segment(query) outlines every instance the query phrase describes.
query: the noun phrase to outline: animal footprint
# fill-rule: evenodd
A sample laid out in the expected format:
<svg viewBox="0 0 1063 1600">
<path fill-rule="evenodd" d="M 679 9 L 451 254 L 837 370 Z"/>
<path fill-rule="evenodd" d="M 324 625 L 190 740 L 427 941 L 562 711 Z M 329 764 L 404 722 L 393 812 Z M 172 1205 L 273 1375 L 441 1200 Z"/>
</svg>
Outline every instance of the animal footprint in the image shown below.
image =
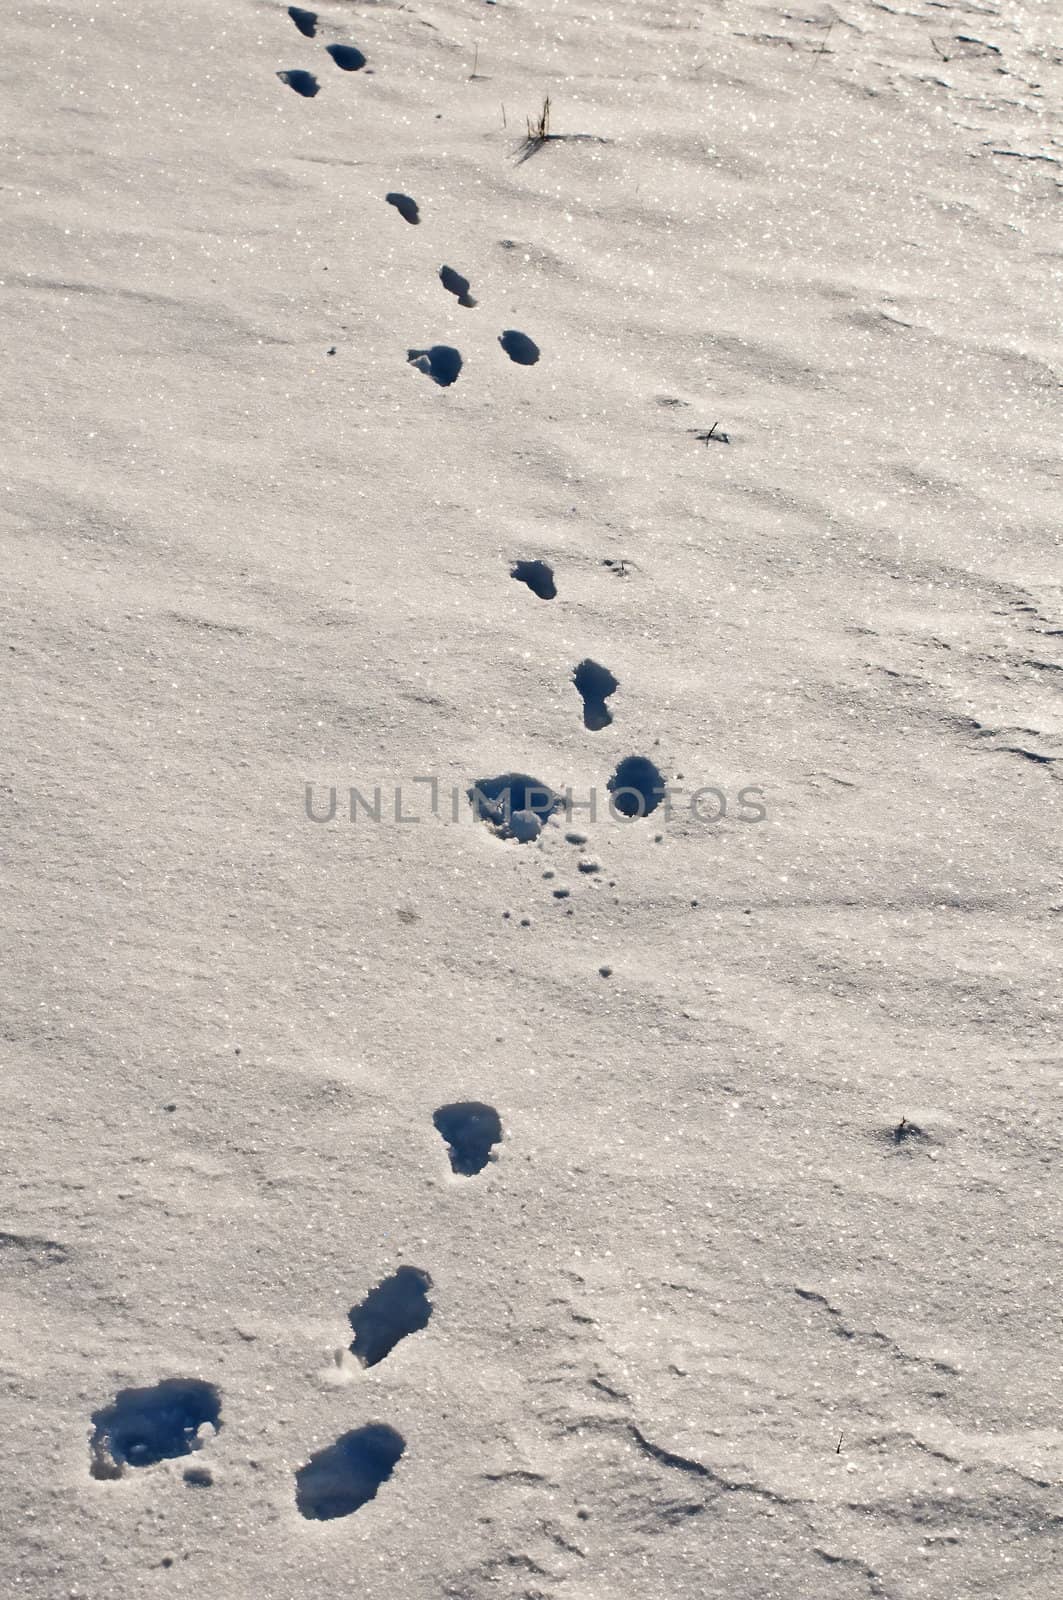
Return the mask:
<svg viewBox="0 0 1063 1600">
<path fill-rule="evenodd" d="M 367 59 L 363 53 L 355 47 L 341 44 L 326 45 L 326 52 L 342 70 L 350 72 L 360 70 L 365 67 Z"/>
<path fill-rule="evenodd" d="M 573 682 L 583 701 L 583 715 L 585 727 L 592 731 L 599 731 L 609 726 L 613 720 L 612 714 L 608 709 L 605 702 L 619 687 L 619 682 L 608 670 L 592 660 L 586 658 L 574 669 Z"/>
<path fill-rule="evenodd" d="M 288 9 L 288 14 L 297 29 L 304 37 L 313 38 L 316 33 L 318 19 L 316 14 L 308 10 L 291 5 Z"/>
<path fill-rule="evenodd" d="M 279 79 L 301 96 L 311 98 L 318 94 L 320 86 L 315 76 L 310 72 L 300 69 L 283 70 L 276 73 Z"/>
<path fill-rule="evenodd" d="M 420 219 L 418 203 L 410 197 L 398 192 L 389 192 L 385 197 L 387 203 L 393 206 L 410 225 L 419 225 Z"/>
<path fill-rule="evenodd" d="M 463 363 L 459 352 L 452 347 L 437 345 L 425 350 L 410 349 L 406 359 L 420 371 L 431 378 L 438 386 L 445 387 L 453 385 L 457 380 L 462 368 Z"/>
<path fill-rule="evenodd" d="M 330 1520 L 350 1515 L 374 1498 L 382 1484 L 390 1478 L 405 1449 L 405 1441 L 397 1431 L 384 1424 L 374 1423 L 344 1434 L 333 1444 L 315 1453 L 296 1473 L 296 1505 L 302 1517 L 312 1520 Z"/>
<path fill-rule="evenodd" d="M 646 817 L 656 810 L 665 794 L 665 779 L 652 761 L 645 757 L 630 756 L 621 760 L 607 785 L 613 809 L 621 815 L 631 818 Z"/>
<path fill-rule="evenodd" d="M 434 1310 L 426 1292 L 431 1288 L 431 1279 L 428 1273 L 411 1266 L 403 1266 L 373 1289 L 362 1303 L 350 1311 L 350 1322 L 355 1336 L 349 1350 L 367 1369 L 383 1361 L 403 1338 L 426 1327 Z"/>
<path fill-rule="evenodd" d="M 151 1387 L 119 1390 L 113 1403 L 92 1414 L 93 1432 L 90 1442 L 92 1476 L 98 1479 L 114 1479 L 122 1476 L 126 1467 L 145 1467 L 198 1450 L 203 1442 L 199 1432 L 206 1427 L 216 1431 L 221 1427 L 221 1397 L 214 1385 L 198 1380 L 166 1379 Z"/>
<path fill-rule="evenodd" d="M 494 1146 L 500 1143 L 503 1131 L 499 1114 L 492 1106 L 477 1102 L 459 1102 L 442 1106 L 433 1114 L 433 1123 L 447 1145 L 451 1167 L 454 1173 L 464 1176 L 471 1176 L 480 1172 L 493 1157 L 491 1153 Z"/>
<path fill-rule="evenodd" d="M 540 357 L 540 349 L 527 335 L 512 329 L 503 332 L 499 337 L 499 342 L 505 352 L 513 362 L 527 366 L 535 365 Z"/>
<path fill-rule="evenodd" d="M 477 303 L 470 293 L 470 285 L 468 280 L 449 266 L 445 265 L 440 268 L 439 275 L 440 280 L 446 290 L 456 296 L 461 306 L 470 308 L 475 307 Z"/>
<path fill-rule="evenodd" d="M 511 575 L 515 580 L 525 583 L 538 598 L 545 600 L 556 598 L 557 592 L 553 569 L 546 563 L 540 560 L 519 560 L 511 567 Z"/>
</svg>

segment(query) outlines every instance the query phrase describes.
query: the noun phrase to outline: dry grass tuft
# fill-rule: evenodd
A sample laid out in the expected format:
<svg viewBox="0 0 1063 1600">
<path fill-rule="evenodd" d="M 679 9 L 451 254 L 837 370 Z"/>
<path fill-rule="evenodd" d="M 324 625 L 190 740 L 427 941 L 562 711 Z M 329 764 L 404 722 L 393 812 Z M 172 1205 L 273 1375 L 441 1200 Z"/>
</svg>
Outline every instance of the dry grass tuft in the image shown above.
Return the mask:
<svg viewBox="0 0 1063 1600">
<path fill-rule="evenodd" d="M 549 144 L 557 144 L 563 142 L 576 142 L 608 144 L 610 140 L 593 135 L 579 133 L 563 134 L 552 132 L 550 128 L 551 99 L 548 94 L 544 99 L 542 108 L 536 119 L 529 117 L 527 121 L 527 134 L 519 149 L 517 159 L 522 162 L 528 159 Z"/>
<path fill-rule="evenodd" d="M 551 100 L 548 94 L 544 99 L 544 103 L 537 122 L 533 122 L 531 118 L 527 118 L 527 144 L 540 145 L 548 141 L 551 136 L 549 131 L 550 111 Z"/>
</svg>

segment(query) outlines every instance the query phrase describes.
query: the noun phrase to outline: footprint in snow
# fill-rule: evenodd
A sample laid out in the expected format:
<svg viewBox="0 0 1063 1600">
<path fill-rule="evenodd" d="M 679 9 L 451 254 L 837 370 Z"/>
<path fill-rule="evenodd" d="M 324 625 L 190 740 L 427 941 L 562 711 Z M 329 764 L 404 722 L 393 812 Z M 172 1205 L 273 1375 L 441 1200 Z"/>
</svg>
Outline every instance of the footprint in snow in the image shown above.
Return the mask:
<svg viewBox="0 0 1063 1600">
<path fill-rule="evenodd" d="M 93 1431 L 90 1441 L 90 1472 L 94 1478 L 107 1480 L 123 1477 L 126 1467 L 142 1468 L 199 1450 L 205 1439 L 221 1428 L 221 1405 L 219 1392 L 213 1384 L 193 1379 L 166 1379 L 150 1387 L 120 1389 L 113 1402 L 92 1414 Z"/>
<path fill-rule="evenodd" d="M 612 714 L 606 706 L 606 701 L 619 687 L 619 682 L 609 670 L 589 658 L 579 662 L 573 673 L 573 682 L 583 701 L 584 726 L 591 731 L 600 731 L 612 723 Z"/>
<path fill-rule="evenodd" d="M 528 366 L 536 364 L 540 358 L 540 349 L 528 336 L 516 330 L 510 329 L 503 332 L 499 337 L 499 343 L 511 360 L 517 364 Z"/>
<path fill-rule="evenodd" d="M 349 72 L 358 71 L 366 66 L 367 59 L 363 53 L 355 47 L 341 44 L 326 45 L 326 52 L 340 69 Z"/>
<path fill-rule="evenodd" d="M 407 223 L 418 226 L 420 222 L 419 205 L 413 198 L 399 192 L 389 192 L 385 197 L 386 202 L 395 208 Z"/>
<path fill-rule="evenodd" d="M 315 37 L 318 19 L 316 14 L 306 9 L 290 5 L 288 9 L 288 14 L 297 29 L 304 37 L 311 38 Z"/>
<path fill-rule="evenodd" d="M 471 297 L 469 280 L 445 264 L 440 268 L 439 275 L 440 280 L 446 290 L 457 297 L 459 305 L 470 308 L 475 307 L 477 303 L 475 299 Z"/>
<path fill-rule="evenodd" d="M 517 560 L 510 569 L 512 578 L 525 584 L 540 600 L 553 600 L 557 595 L 553 569 L 546 562 L 539 560 Z"/>
<path fill-rule="evenodd" d="M 416 1267 L 404 1265 L 370 1291 L 364 1300 L 350 1311 L 349 1319 L 354 1335 L 349 1351 L 366 1369 L 382 1362 L 404 1338 L 427 1327 L 434 1308 L 428 1296 L 432 1281 L 428 1273 Z"/>
<path fill-rule="evenodd" d="M 499 1114 L 492 1106 L 479 1102 L 466 1101 L 441 1106 L 433 1115 L 434 1126 L 446 1144 L 452 1170 L 456 1174 L 467 1177 L 480 1173 L 493 1158 L 492 1151 L 501 1141 L 503 1132 Z"/>
<path fill-rule="evenodd" d="M 649 758 L 634 755 L 621 759 L 607 784 L 611 810 L 632 820 L 646 817 L 656 810 L 665 796 L 666 786 L 663 774 Z"/>
<path fill-rule="evenodd" d="M 311 98 L 319 94 L 320 86 L 315 76 L 310 72 L 300 69 L 278 71 L 277 75 L 280 80 L 302 97 Z"/>
<path fill-rule="evenodd" d="M 460 353 L 452 347 L 437 345 L 424 350 L 410 349 L 407 356 L 408 362 L 434 381 L 438 386 L 445 387 L 450 386 L 456 382 L 463 365 Z"/>
<path fill-rule="evenodd" d="M 391 1476 L 405 1449 L 405 1440 L 395 1429 L 381 1423 L 373 1423 L 344 1434 L 332 1444 L 314 1453 L 296 1473 L 296 1504 L 301 1516 L 311 1520 L 331 1520 L 351 1515 L 375 1497 L 381 1487 Z"/>
</svg>

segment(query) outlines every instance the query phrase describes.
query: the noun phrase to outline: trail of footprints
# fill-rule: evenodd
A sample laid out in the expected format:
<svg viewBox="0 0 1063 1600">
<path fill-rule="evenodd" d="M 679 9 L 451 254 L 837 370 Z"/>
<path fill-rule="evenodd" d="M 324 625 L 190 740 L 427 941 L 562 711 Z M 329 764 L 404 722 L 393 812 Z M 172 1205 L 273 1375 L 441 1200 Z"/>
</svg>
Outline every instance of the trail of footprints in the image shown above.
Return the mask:
<svg viewBox="0 0 1063 1600">
<path fill-rule="evenodd" d="M 500 837 L 532 844 L 561 802 L 549 787 L 524 774 L 504 773 L 499 778 L 483 779 L 468 793 L 475 811 Z M 664 795 L 664 777 L 647 758 L 632 755 L 618 765 L 607 786 L 617 813 L 632 819 L 651 815 Z M 586 657 L 573 667 L 572 682 L 583 706 L 583 727 L 595 734 L 613 725 L 613 712 L 606 702 L 621 688 L 617 678 L 601 663 Z M 464 372 L 463 356 L 451 343 L 408 348 L 406 362 L 441 390 L 453 387 Z M 553 568 L 540 560 L 520 560 L 511 567 L 512 578 L 526 585 L 541 601 L 558 598 Z M 535 340 L 515 327 L 498 334 L 498 345 L 515 366 L 537 366 L 542 352 Z M 439 283 L 467 310 L 477 306 L 469 279 L 446 263 L 439 270 Z M 411 228 L 421 225 L 421 209 L 413 196 L 391 189 L 383 198 Z M 316 12 L 290 5 L 288 15 L 302 37 L 314 40 L 320 27 Z M 365 66 L 365 56 L 352 45 L 325 45 L 332 59 L 350 71 Z M 312 73 L 289 70 L 278 77 L 309 99 L 320 87 Z M 620 576 L 628 576 L 629 563 L 610 559 L 603 564 Z M 512 795 L 503 794 L 508 780 L 518 784 Z M 567 898 L 567 891 L 555 890 L 556 898 Z M 529 804 L 525 789 L 536 791 Z"/>
<path fill-rule="evenodd" d="M 565 798 L 547 783 L 527 773 L 512 771 L 477 779 L 466 792 L 475 816 L 486 824 L 499 839 L 526 845 L 539 839 L 548 820 L 565 809 Z M 651 816 L 666 795 L 666 777 L 649 757 L 632 754 L 619 761 L 606 784 L 611 806 L 618 815 L 632 821 Z M 587 656 L 572 669 L 571 681 L 581 702 L 584 728 L 597 733 L 613 725 L 613 712 L 608 703 L 620 688 L 619 680 L 609 668 Z M 538 600 L 551 601 L 558 597 L 555 569 L 542 559 L 518 559 L 510 565 L 510 577 L 527 588 Z M 627 577 L 631 562 L 609 558 L 601 564 L 618 576 Z M 578 871 L 587 877 L 598 874 L 598 863 L 582 858 L 577 863 Z M 583 846 L 587 843 L 585 834 L 568 832 L 565 841 Z M 551 890 L 555 899 L 569 899 L 570 891 L 562 885 Z M 553 869 L 546 869 L 543 877 L 554 878 Z"/>
<path fill-rule="evenodd" d="M 90 1477 L 104 1483 L 122 1481 L 130 1469 L 145 1470 L 172 1459 L 191 1458 L 181 1474 L 189 1489 L 210 1489 L 214 1483 L 213 1469 L 202 1455 L 223 1426 L 221 1390 L 216 1384 L 197 1378 L 167 1378 L 149 1386 L 124 1388 L 92 1414 L 89 1441 Z M 347 1518 L 374 1499 L 392 1475 L 407 1450 L 403 1434 L 385 1422 L 372 1421 L 347 1431 L 312 1454 L 294 1473 L 294 1501 L 300 1516 L 313 1522 Z M 352 1337 L 347 1353 L 365 1371 L 386 1361 L 403 1340 L 427 1329 L 434 1313 L 430 1273 L 418 1266 L 402 1265 L 374 1286 L 348 1314 Z M 432 1121 L 446 1148 L 452 1172 L 461 1179 L 475 1177 L 492 1161 L 505 1133 L 497 1109 L 482 1101 L 459 1101 L 438 1107 Z M 876 1130 L 875 1138 L 895 1150 L 939 1142 L 919 1125 L 903 1117 L 896 1127 Z M 795 1286 L 798 1296 L 824 1305 L 836 1319 L 841 1315 L 818 1292 Z M 569 833 L 570 842 L 586 843 L 584 835 Z M 513 784 L 535 782 L 511 773 Z"/>
<path fill-rule="evenodd" d="M 367 67 L 367 59 L 363 52 L 354 45 L 334 42 L 324 46 L 324 53 L 329 56 L 336 67 L 345 72 L 357 72 Z M 285 69 L 276 73 L 280 81 L 304 98 L 313 98 L 320 92 L 321 86 L 315 74 L 305 69 Z M 309 40 L 316 40 L 319 19 L 316 13 L 304 8 L 292 6 L 288 8 L 288 15 L 300 35 Z"/>
<path fill-rule="evenodd" d="M 441 388 L 450 387 L 458 380 L 464 365 L 460 352 L 451 346 L 439 344 L 423 348 L 410 348 L 407 355 L 407 362 Z M 527 334 L 515 329 L 505 329 L 498 337 L 498 345 L 515 365 L 534 366 L 540 361 L 541 349 Z M 354 73 L 368 68 L 367 57 L 359 48 L 349 43 L 332 42 L 323 46 L 324 52 L 343 72 Z M 304 68 L 290 68 L 277 71 L 278 79 L 302 98 L 313 99 L 319 94 L 322 86 L 314 72 Z M 471 309 L 477 306 L 468 278 L 445 263 L 437 273 L 444 289 L 455 297 L 461 307 Z M 303 39 L 317 42 L 320 22 L 318 14 L 306 8 L 291 5 L 286 13 Z M 418 226 L 422 221 L 418 202 L 407 194 L 394 191 L 386 194 L 385 199 L 408 225 Z"/>
<path fill-rule="evenodd" d="M 198 1457 L 222 1426 L 222 1397 L 218 1386 L 200 1379 L 168 1378 L 148 1387 L 123 1389 L 91 1416 L 90 1475 L 100 1481 L 121 1480 L 129 1469 L 146 1469 L 171 1458 L 197 1457 L 184 1468 L 183 1481 L 191 1488 L 210 1488 L 212 1469 Z M 341 1434 L 333 1443 L 314 1452 L 295 1472 L 294 1502 L 303 1518 L 324 1522 L 349 1516 L 374 1499 L 401 1461 L 407 1445 L 399 1431 L 376 1420 Z M 433 1315 L 432 1278 L 425 1269 L 405 1264 L 379 1281 L 349 1313 L 351 1341 L 344 1355 L 365 1372 L 387 1360 L 403 1340 L 428 1329 Z M 564 809 L 565 799 L 549 785 L 527 773 L 512 771 L 479 779 L 467 791 L 474 814 L 500 839 L 525 845 L 536 841 L 551 818 Z M 433 1124 L 445 1147 L 452 1173 L 463 1180 L 477 1176 L 492 1161 L 503 1138 L 502 1122 L 495 1108 L 479 1100 L 444 1104 L 434 1113 Z M 606 785 L 616 812 L 631 819 L 651 816 L 664 798 L 665 777 L 650 758 L 634 754 L 619 760 Z M 583 725 L 598 733 L 614 723 L 608 702 L 621 687 L 610 669 L 588 657 L 572 668 L 571 681 L 582 704 Z M 462 355 L 452 346 L 438 344 L 408 351 L 407 362 L 442 388 L 454 385 L 463 369 Z M 559 596 L 554 569 L 542 559 L 519 559 L 510 566 L 510 576 L 542 602 Z M 533 366 L 541 359 L 538 345 L 520 330 L 505 329 L 497 338 L 502 351 L 517 365 Z M 334 66 L 348 74 L 367 69 L 367 57 L 355 45 L 333 42 L 322 47 Z M 438 271 L 439 282 L 462 308 L 476 308 L 469 280 L 446 263 Z M 302 98 L 316 98 L 322 87 L 313 71 L 296 68 L 278 71 L 279 80 Z M 317 40 L 319 19 L 314 11 L 291 5 L 286 13 L 303 39 Z M 418 201 L 396 190 L 384 199 L 409 226 L 422 221 Z M 904 1118 L 888 1135 L 893 1145 L 908 1148 L 930 1136 Z M 606 558 L 601 564 L 622 579 L 634 568 L 628 559 Z M 564 840 L 582 849 L 588 842 L 586 834 L 569 829 Z M 577 869 L 589 877 L 599 872 L 598 863 L 583 857 Z M 730 443 L 714 426 L 702 440 Z M 551 893 L 565 900 L 570 891 L 559 885 Z"/>
<path fill-rule="evenodd" d="M 473 810 L 502 839 L 528 845 L 538 839 L 546 822 L 561 807 L 560 797 L 548 786 L 524 773 L 506 773 L 481 780 L 468 791 Z M 632 820 L 650 816 L 664 797 L 665 777 L 647 757 L 632 755 L 619 762 L 606 785 L 616 815 Z M 590 732 L 601 732 L 613 725 L 614 713 L 608 703 L 621 687 L 618 679 L 608 667 L 587 656 L 572 668 L 571 680 L 582 706 L 583 727 Z M 438 343 L 407 349 L 407 363 L 439 388 L 452 388 L 464 371 L 462 353 L 453 345 Z M 541 600 L 554 600 L 558 593 L 553 569 L 544 560 L 516 560 L 510 574 Z M 498 336 L 498 345 L 515 366 L 537 366 L 542 355 L 538 344 L 520 329 L 506 328 Z M 465 309 L 477 306 L 469 279 L 446 262 L 438 270 L 439 283 Z M 407 225 L 420 226 L 423 217 L 417 200 L 402 191 L 389 191 L 384 199 Z M 332 43 L 324 48 L 336 63 L 352 71 L 363 68 L 367 59 L 354 46 Z M 290 7 L 287 14 L 300 34 L 311 41 L 317 39 L 319 18 L 309 9 Z M 310 73 L 289 71 L 279 74 L 288 85 L 308 97 L 318 92 L 317 80 Z M 627 577 L 630 563 L 609 558 L 602 563 L 618 577 Z M 551 892 L 558 899 L 568 899 L 569 891 L 560 885 Z"/>
<path fill-rule="evenodd" d="M 197 1456 L 222 1427 L 222 1395 L 216 1385 L 199 1379 L 167 1378 L 150 1387 L 124 1389 L 91 1416 L 90 1475 L 101 1481 L 121 1480 L 129 1469 L 145 1469 L 168 1459 Z M 295 1473 L 295 1502 L 303 1518 L 328 1521 L 350 1515 L 374 1498 L 395 1470 L 407 1447 L 401 1433 L 383 1422 L 372 1422 L 347 1432 L 314 1454 Z M 431 1275 L 421 1268 L 405 1264 L 379 1282 L 349 1314 L 352 1337 L 347 1354 L 366 1371 L 386 1360 L 402 1340 L 427 1329 L 433 1314 Z M 501 839 L 531 844 L 565 802 L 550 786 L 525 773 L 511 772 L 478 780 L 467 792 L 475 813 Z M 468 1179 L 484 1171 L 503 1139 L 500 1114 L 485 1102 L 467 1101 L 442 1105 L 432 1117 L 455 1176 Z M 607 784 L 617 812 L 630 817 L 649 815 L 661 801 L 665 779 L 651 760 L 635 755 L 620 760 Z M 582 703 L 584 727 L 599 732 L 613 724 L 608 702 L 621 686 L 611 670 L 587 657 L 574 667 L 571 679 Z M 408 351 L 407 361 L 440 387 L 451 387 L 463 369 L 462 357 L 455 348 L 439 344 Z M 510 574 L 541 601 L 557 598 L 554 569 L 543 560 L 516 560 Z M 502 350 L 516 365 L 533 366 L 541 359 L 538 344 L 517 329 L 505 329 L 497 339 Z M 351 74 L 367 67 L 367 57 L 354 45 L 332 42 L 323 49 L 338 69 Z M 465 309 L 477 306 L 468 279 L 447 264 L 437 273 L 441 284 Z M 302 98 L 314 98 L 322 87 L 313 71 L 297 68 L 278 71 L 278 78 Z M 421 224 L 419 203 L 405 193 L 389 192 L 384 199 L 409 226 Z M 294 5 L 286 12 L 299 35 L 316 41 L 319 19 L 315 12 Z M 210 1466 L 196 1459 L 183 1470 L 188 1487 L 209 1488 L 213 1480 Z M 569 831 L 567 842 L 585 846 L 586 835 Z M 608 561 L 603 563 L 626 576 L 627 564 Z M 580 871 L 597 872 L 597 863 L 581 860 Z M 553 895 L 565 899 L 570 891 L 558 887 Z"/>
<path fill-rule="evenodd" d="M 550 788 L 524 774 L 507 774 L 479 781 L 468 795 L 476 812 L 501 838 L 529 844 L 539 837 L 543 825 L 562 803 Z M 617 766 L 607 785 L 616 812 L 631 819 L 651 814 L 663 796 L 664 777 L 647 758 L 631 756 Z M 572 682 L 582 704 L 583 726 L 594 733 L 612 726 L 614 714 L 607 703 L 621 686 L 607 666 L 585 657 L 572 670 Z M 458 348 L 440 343 L 407 349 L 407 363 L 441 389 L 452 387 L 463 373 L 464 361 Z M 553 569 L 542 560 L 517 560 L 510 573 L 541 600 L 554 600 L 558 593 Z M 537 343 L 522 331 L 508 327 L 498 337 L 498 345 L 516 366 L 536 366 L 542 354 Z M 441 286 L 464 308 L 476 308 L 469 279 L 446 263 L 437 270 Z M 389 191 L 384 199 L 409 226 L 420 226 L 422 219 L 419 202 L 405 192 Z M 356 47 L 334 43 L 324 47 L 334 61 L 352 71 L 365 67 L 366 59 Z M 301 36 L 314 41 L 318 32 L 318 16 L 307 8 L 289 7 L 288 14 Z M 287 71 L 278 75 L 300 94 L 310 97 L 319 91 L 317 79 L 306 71 Z M 627 563 L 608 560 L 604 564 L 626 577 Z M 554 890 L 555 898 L 567 898 L 567 891 Z M 505 785 L 516 785 L 508 794 Z"/>
<path fill-rule="evenodd" d="M 146 1469 L 168 1459 L 198 1456 L 222 1427 L 222 1398 L 218 1386 L 200 1379 L 166 1378 L 152 1386 L 119 1390 L 113 1401 L 92 1413 L 89 1446 L 91 1477 L 103 1481 L 122 1480 L 129 1469 Z M 310 1520 L 331 1520 L 352 1514 L 376 1496 L 405 1452 L 405 1441 L 398 1431 L 382 1422 L 372 1422 L 347 1432 L 311 1456 L 295 1473 L 295 1501 L 300 1514 Z M 360 1368 L 369 1370 L 386 1360 L 404 1339 L 427 1329 L 433 1313 L 431 1275 L 421 1268 L 405 1264 L 380 1281 L 348 1314 L 353 1337 L 347 1351 Z M 443 1104 L 432 1119 L 446 1149 L 453 1174 L 471 1178 L 488 1166 L 503 1138 L 502 1120 L 495 1108 L 478 1100 Z M 214 1483 L 210 1466 L 197 1459 L 184 1468 L 183 1481 L 191 1488 L 209 1488 Z"/>
</svg>

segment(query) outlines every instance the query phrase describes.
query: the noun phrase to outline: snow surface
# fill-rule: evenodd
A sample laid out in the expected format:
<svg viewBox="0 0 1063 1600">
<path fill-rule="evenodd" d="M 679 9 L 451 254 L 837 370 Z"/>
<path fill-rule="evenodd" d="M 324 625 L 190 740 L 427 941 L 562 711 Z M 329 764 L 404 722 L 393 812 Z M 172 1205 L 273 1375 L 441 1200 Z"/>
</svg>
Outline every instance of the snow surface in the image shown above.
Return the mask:
<svg viewBox="0 0 1063 1600">
<path fill-rule="evenodd" d="M 4 823 L 0 1348 L 5 1596 L 364 1600 L 1046 1600 L 1060 1585 L 1060 801 L 1063 791 L 1060 324 L 1063 45 L 1053 7 L 1030 0 L 845 0 L 790 10 L 750 0 L 322 0 L 313 26 L 262 0 L 11 0 L 3 18 Z M 510 772 L 599 807 L 501 829 L 476 816 L 468 787 Z M 685 794 L 634 822 L 608 812 L 608 780 L 633 755 Z M 471 1103 L 479 1128 L 503 1127 L 479 1171 L 462 1172 L 433 1118 Z M 409 1328 L 369 1367 L 351 1345 L 366 1304 Z M 589 661 L 617 683 L 590 727 L 572 674 Z M 557 592 L 542 600 L 511 569 L 541 560 Z M 218 1392 L 217 1426 L 179 1400 Z M 524 139 L 550 95 L 549 141 Z"/>
</svg>

